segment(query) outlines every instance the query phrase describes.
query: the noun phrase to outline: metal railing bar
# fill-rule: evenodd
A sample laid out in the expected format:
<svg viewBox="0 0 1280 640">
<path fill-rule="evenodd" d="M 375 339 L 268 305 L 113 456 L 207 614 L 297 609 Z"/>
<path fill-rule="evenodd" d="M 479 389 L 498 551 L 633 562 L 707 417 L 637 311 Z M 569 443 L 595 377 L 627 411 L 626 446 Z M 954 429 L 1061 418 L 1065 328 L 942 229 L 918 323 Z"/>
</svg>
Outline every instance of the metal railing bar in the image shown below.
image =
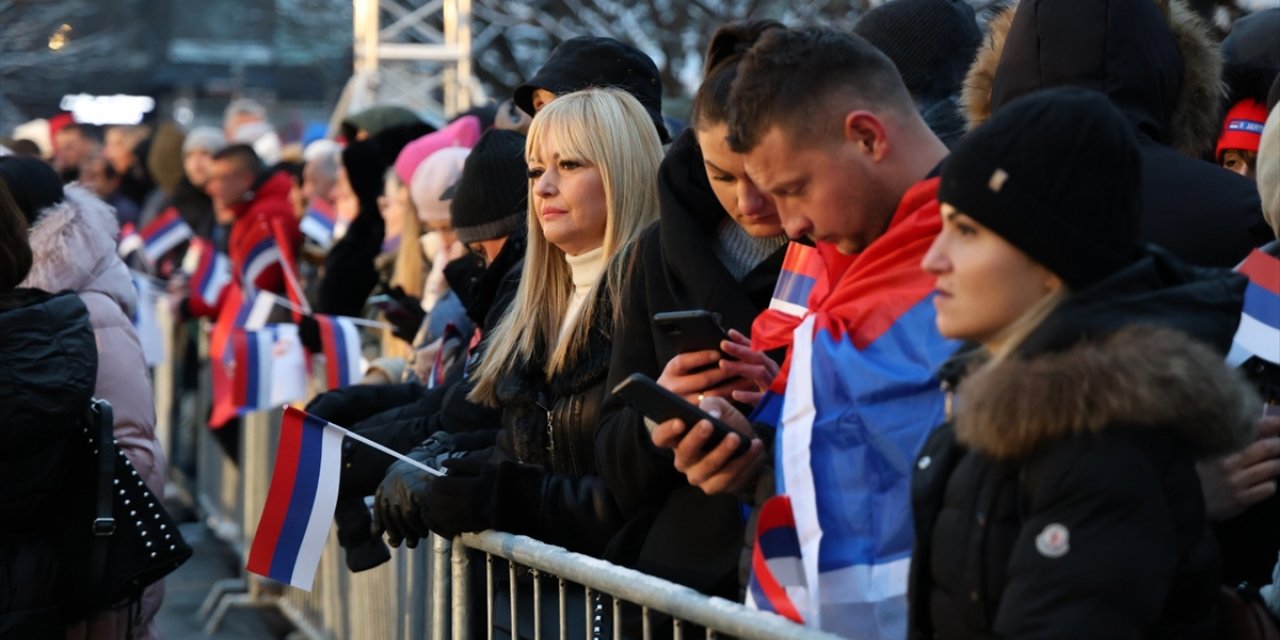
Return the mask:
<svg viewBox="0 0 1280 640">
<path fill-rule="evenodd" d="M 783 637 L 801 640 L 829 640 L 839 637 L 825 632 L 800 626 L 774 614 L 748 609 L 737 603 L 716 597 L 710 598 L 692 589 L 594 558 L 540 542 L 531 538 L 494 531 L 487 531 L 477 534 L 464 534 L 461 538 L 462 544 L 500 556 L 622 598 L 626 600 L 720 632 L 749 640 L 753 639 L 768 640 Z"/>
</svg>

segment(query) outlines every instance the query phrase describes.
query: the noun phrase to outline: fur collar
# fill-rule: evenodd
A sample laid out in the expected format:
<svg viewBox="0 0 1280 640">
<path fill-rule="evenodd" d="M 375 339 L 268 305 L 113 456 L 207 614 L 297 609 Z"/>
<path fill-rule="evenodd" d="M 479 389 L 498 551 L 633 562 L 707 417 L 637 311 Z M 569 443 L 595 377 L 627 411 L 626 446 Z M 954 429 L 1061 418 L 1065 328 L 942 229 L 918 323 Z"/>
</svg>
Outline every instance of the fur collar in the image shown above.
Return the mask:
<svg viewBox="0 0 1280 640">
<path fill-rule="evenodd" d="M 1191 447 L 1198 458 L 1236 451 L 1253 439 L 1261 406 L 1256 395 L 1238 371 L 1226 369 L 1219 355 L 1178 331 L 1132 326 L 1104 338 L 1084 341 L 1064 351 L 980 366 L 962 381 L 956 401 L 955 425 L 958 441 L 996 459 L 1027 456 L 1048 439 L 1096 434 L 1116 427 L 1172 431 Z"/>
<path fill-rule="evenodd" d="M 607 374 L 611 357 L 612 343 L 608 328 L 612 326 L 612 316 L 606 304 L 596 315 L 595 325 L 588 333 L 588 345 L 577 360 L 560 373 L 548 380 L 544 371 L 544 362 L 540 359 L 535 362 L 525 362 L 513 369 L 499 384 L 496 392 L 499 402 L 503 405 L 515 403 L 532 403 L 541 401 L 539 395 L 544 392 L 550 401 L 582 393 L 602 382 Z M 607 289 L 602 289 L 599 295 L 607 296 Z"/>
<path fill-rule="evenodd" d="M 1210 26 L 1183 0 L 1154 0 L 1164 15 L 1183 59 L 1183 74 L 1182 85 L 1166 136 L 1169 146 L 1195 156 L 1215 145 L 1220 128 L 1220 103 L 1225 91 L 1221 76 L 1222 56 Z M 1017 7 L 1016 3 L 993 17 L 989 24 L 986 42 L 979 49 L 965 79 L 961 95 L 962 106 L 970 131 L 990 117 L 992 90 L 1007 36 Z"/>
<path fill-rule="evenodd" d="M 136 292 L 127 269 L 116 253 L 116 239 L 119 232 L 118 223 L 110 206 L 77 184 L 64 187 L 65 200 L 42 211 L 30 231 L 29 239 L 36 259 L 31 271 L 21 286 L 41 289 L 51 292 L 70 290 L 80 293 L 99 293 L 113 300 L 130 317 L 136 305 Z"/>
</svg>

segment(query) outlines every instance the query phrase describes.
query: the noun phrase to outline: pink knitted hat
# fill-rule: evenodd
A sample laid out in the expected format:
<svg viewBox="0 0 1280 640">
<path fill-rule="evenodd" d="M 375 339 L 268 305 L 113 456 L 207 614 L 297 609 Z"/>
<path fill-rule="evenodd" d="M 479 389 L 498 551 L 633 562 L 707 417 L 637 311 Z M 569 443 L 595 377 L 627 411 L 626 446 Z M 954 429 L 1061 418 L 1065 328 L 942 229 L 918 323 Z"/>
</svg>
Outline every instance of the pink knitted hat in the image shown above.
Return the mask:
<svg viewBox="0 0 1280 640">
<path fill-rule="evenodd" d="M 481 134 L 481 122 L 476 116 L 463 116 L 440 130 L 417 139 L 405 146 L 396 159 L 394 166 L 395 172 L 404 184 L 410 184 L 414 173 L 420 164 L 436 151 L 450 147 L 461 147 L 469 149 L 474 146 Z"/>
</svg>

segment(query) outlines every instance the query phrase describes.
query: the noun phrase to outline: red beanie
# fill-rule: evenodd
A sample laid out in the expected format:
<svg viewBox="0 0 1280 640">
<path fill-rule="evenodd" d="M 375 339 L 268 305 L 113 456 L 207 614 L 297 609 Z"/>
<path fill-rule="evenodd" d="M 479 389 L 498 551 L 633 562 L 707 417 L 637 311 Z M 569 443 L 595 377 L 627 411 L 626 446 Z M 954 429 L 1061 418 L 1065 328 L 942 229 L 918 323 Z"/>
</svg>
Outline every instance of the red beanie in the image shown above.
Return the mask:
<svg viewBox="0 0 1280 640">
<path fill-rule="evenodd" d="M 1217 145 L 1215 156 L 1220 162 L 1224 151 L 1234 149 L 1256 152 L 1258 150 L 1264 123 L 1268 114 L 1265 106 L 1252 99 L 1246 99 L 1235 104 L 1228 112 L 1223 122 L 1221 135 Z"/>
</svg>

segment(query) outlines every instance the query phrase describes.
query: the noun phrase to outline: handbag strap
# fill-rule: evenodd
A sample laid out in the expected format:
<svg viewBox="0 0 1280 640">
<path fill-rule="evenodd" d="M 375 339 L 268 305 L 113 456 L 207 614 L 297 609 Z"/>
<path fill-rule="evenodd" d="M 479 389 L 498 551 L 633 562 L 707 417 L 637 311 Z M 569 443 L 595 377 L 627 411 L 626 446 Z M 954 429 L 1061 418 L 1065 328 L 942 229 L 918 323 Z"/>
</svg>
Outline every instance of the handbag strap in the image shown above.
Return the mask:
<svg viewBox="0 0 1280 640">
<path fill-rule="evenodd" d="M 116 532 L 116 524 L 112 512 L 112 494 L 114 475 L 114 463 L 115 445 L 112 433 L 113 429 L 113 411 L 109 402 L 99 399 L 94 399 L 90 409 L 90 417 L 94 424 L 96 439 L 96 500 L 92 530 L 93 538 L 91 554 L 91 578 L 94 585 L 101 584 L 105 571 L 109 538 Z"/>
</svg>

